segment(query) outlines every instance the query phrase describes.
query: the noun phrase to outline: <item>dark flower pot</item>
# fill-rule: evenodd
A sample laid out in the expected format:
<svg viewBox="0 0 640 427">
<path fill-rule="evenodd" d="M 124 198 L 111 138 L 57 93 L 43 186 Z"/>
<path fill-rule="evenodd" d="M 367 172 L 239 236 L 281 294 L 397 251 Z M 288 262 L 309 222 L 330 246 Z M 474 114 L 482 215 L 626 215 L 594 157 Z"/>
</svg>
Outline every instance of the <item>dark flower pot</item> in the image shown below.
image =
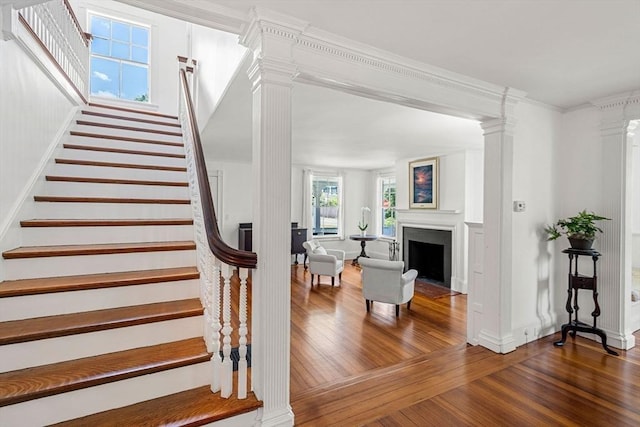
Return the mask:
<svg viewBox="0 0 640 427">
<path fill-rule="evenodd" d="M 592 245 L 594 240 L 592 239 L 588 239 L 576 238 L 568 237 L 568 239 L 570 243 L 571 248 L 575 249 L 584 250 L 588 250 L 592 248 Z"/>
</svg>

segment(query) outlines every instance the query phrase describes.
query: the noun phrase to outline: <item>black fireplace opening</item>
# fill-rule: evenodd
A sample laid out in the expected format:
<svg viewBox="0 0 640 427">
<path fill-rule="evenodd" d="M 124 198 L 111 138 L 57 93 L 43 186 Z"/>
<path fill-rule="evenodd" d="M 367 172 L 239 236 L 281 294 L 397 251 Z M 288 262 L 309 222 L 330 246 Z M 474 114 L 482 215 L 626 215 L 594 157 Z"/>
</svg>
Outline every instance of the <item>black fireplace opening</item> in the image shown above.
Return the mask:
<svg viewBox="0 0 640 427">
<path fill-rule="evenodd" d="M 418 278 L 441 285 L 445 286 L 444 255 L 445 249 L 444 245 L 421 242 L 411 240 L 409 243 L 409 267 L 418 270 Z"/>
<path fill-rule="evenodd" d="M 452 234 L 451 230 L 432 229 L 412 227 L 403 227 L 402 249 L 403 259 L 406 269 L 416 269 L 418 272 L 418 279 L 428 282 L 446 287 L 451 289 L 452 265 Z"/>
</svg>

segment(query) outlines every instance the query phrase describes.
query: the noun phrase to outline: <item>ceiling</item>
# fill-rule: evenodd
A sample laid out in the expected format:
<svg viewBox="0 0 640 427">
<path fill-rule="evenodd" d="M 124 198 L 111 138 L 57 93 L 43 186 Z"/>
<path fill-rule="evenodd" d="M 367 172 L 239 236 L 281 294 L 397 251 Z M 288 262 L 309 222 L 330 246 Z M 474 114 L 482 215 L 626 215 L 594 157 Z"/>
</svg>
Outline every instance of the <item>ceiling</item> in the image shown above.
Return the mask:
<svg viewBox="0 0 640 427">
<path fill-rule="evenodd" d="M 496 84 L 525 91 L 530 99 L 561 109 L 572 108 L 604 96 L 640 88 L 640 0 L 198 0 L 200 4 L 213 3 L 232 9 L 240 16 L 247 16 L 251 7 L 257 5 L 301 19 L 314 27 L 418 61 Z M 296 84 L 293 96 L 293 163 L 374 169 L 392 166 L 395 159 L 435 155 L 467 148 L 481 148 L 482 138 L 478 123 L 358 97 L 322 88 Z M 205 130 L 205 140 L 225 141 L 218 154 L 240 157 L 244 160 L 250 158 L 251 141 L 250 84 L 241 72 Z"/>
</svg>

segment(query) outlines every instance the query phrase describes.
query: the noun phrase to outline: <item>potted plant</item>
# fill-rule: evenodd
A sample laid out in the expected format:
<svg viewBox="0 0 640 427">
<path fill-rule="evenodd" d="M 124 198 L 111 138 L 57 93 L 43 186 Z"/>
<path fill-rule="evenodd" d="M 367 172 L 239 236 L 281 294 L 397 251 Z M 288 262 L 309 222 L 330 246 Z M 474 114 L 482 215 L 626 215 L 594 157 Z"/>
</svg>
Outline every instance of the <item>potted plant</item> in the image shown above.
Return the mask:
<svg viewBox="0 0 640 427">
<path fill-rule="evenodd" d="M 583 210 L 574 216 L 558 220 L 555 224 L 549 225 L 545 228 L 545 232 L 549 235 L 547 240 L 554 240 L 562 235 L 566 235 L 569 240 L 571 247 L 575 249 L 590 249 L 597 232 L 603 232 L 603 230 L 596 225 L 595 221 L 606 220 L 611 219 Z"/>
<path fill-rule="evenodd" d="M 358 224 L 358 227 L 360 231 L 362 236 L 366 236 L 366 231 L 368 227 L 368 224 L 365 219 L 365 213 L 367 212 L 371 212 L 371 209 L 367 207 L 361 207 L 361 219 Z"/>
</svg>

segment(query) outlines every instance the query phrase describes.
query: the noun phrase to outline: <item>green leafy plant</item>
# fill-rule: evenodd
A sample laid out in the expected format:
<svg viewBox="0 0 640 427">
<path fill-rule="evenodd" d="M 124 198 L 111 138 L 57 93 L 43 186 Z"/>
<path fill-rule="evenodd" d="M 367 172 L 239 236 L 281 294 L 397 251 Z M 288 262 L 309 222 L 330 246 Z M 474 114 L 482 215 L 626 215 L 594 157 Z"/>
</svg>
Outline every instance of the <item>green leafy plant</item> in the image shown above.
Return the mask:
<svg viewBox="0 0 640 427">
<path fill-rule="evenodd" d="M 603 233 L 603 230 L 596 225 L 595 221 L 606 220 L 610 220 L 610 219 L 585 210 L 583 210 L 574 216 L 558 220 L 555 224 L 549 225 L 545 228 L 545 232 L 549 235 L 547 240 L 554 240 L 563 235 L 573 239 L 593 240 L 597 232 Z"/>
</svg>

